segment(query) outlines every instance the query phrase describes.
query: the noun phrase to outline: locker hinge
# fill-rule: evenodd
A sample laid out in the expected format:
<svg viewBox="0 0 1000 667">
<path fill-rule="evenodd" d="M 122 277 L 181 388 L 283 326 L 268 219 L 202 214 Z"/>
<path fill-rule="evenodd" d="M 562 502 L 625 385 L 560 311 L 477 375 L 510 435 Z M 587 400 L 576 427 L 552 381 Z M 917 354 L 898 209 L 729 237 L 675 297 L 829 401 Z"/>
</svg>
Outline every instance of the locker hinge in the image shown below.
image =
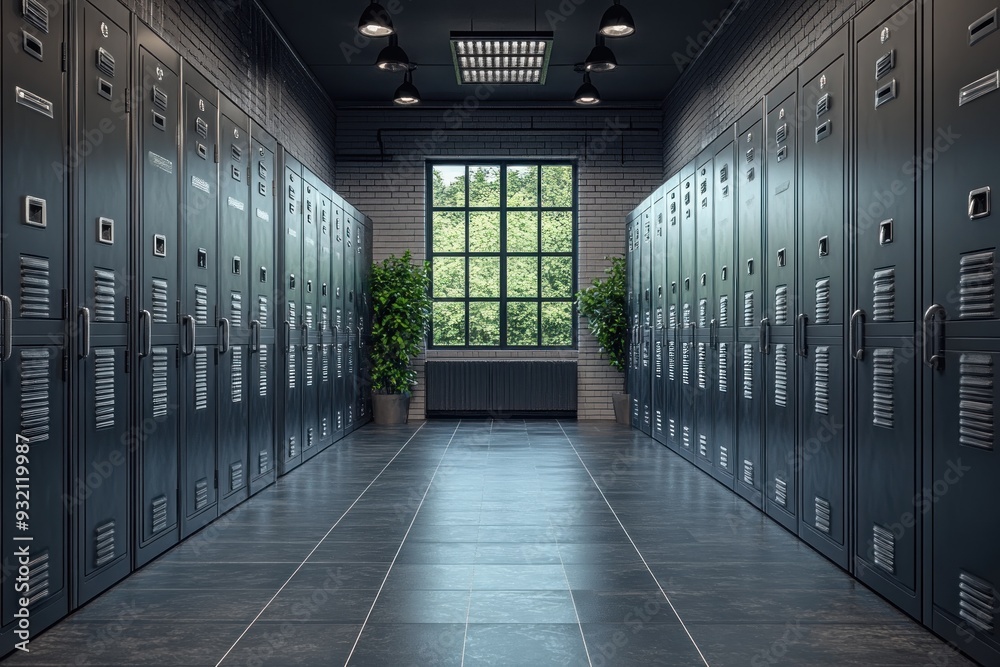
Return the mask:
<svg viewBox="0 0 1000 667">
<path fill-rule="evenodd" d="M 64 41 L 61 46 L 61 72 L 66 73 L 68 69 L 68 54 L 67 45 Z"/>
<path fill-rule="evenodd" d="M 69 354 L 68 349 L 64 348 L 62 370 L 61 376 L 64 383 L 68 381 L 69 371 Z"/>
<path fill-rule="evenodd" d="M 68 290 L 64 288 L 62 291 L 62 320 L 67 321 L 69 317 L 69 299 Z"/>
<path fill-rule="evenodd" d="M 219 146 L 217 143 L 214 148 L 214 160 L 216 164 L 220 164 L 220 155 Z"/>
<path fill-rule="evenodd" d="M 125 113 L 130 115 L 131 111 L 131 106 L 132 106 L 131 102 L 130 89 L 126 88 L 125 91 Z"/>
<path fill-rule="evenodd" d="M 131 301 L 130 297 L 126 296 L 125 299 L 125 312 L 126 324 L 131 322 L 130 300 Z"/>
<path fill-rule="evenodd" d="M 216 469 L 214 477 L 214 488 L 218 489 L 218 472 Z"/>
<path fill-rule="evenodd" d="M 124 363 L 125 370 L 126 375 L 130 374 L 131 370 L 131 356 L 130 351 L 127 346 L 124 354 L 124 358 L 125 364 Z"/>
</svg>

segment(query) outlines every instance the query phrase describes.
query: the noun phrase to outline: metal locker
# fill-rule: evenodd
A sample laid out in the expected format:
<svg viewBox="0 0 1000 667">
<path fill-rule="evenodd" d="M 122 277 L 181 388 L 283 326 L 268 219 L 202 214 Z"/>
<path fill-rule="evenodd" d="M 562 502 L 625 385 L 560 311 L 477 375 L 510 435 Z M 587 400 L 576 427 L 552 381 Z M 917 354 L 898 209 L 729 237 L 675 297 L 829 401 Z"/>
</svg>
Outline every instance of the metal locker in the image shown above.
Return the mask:
<svg viewBox="0 0 1000 667">
<path fill-rule="evenodd" d="M 716 365 L 713 351 L 716 310 L 714 271 L 714 156 L 717 149 L 713 143 L 695 161 L 694 187 L 695 225 L 695 261 L 692 276 L 694 340 L 693 381 L 695 404 L 693 409 L 695 413 L 693 443 L 695 461 L 698 466 L 710 474 L 715 474 L 714 411 Z"/>
<path fill-rule="evenodd" d="M 362 215 L 362 226 L 363 232 L 361 248 L 361 316 L 359 320 L 361 387 L 361 424 L 365 424 L 372 419 L 372 401 L 371 378 L 372 370 L 371 365 L 373 304 L 371 296 L 371 273 L 373 258 L 374 238 L 372 221 L 368 216 Z"/>
<path fill-rule="evenodd" d="M 335 426 L 333 413 L 335 372 L 335 334 L 332 323 L 334 314 L 334 300 L 332 278 L 334 219 L 332 196 L 332 190 L 324 184 L 320 184 L 318 221 L 319 233 L 319 326 L 317 352 L 317 369 L 319 389 L 318 402 L 319 448 L 323 448 L 334 442 Z"/>
<path fill-rule="evenodd" d="M 319 260 L 319 179 L 307 169 L 303 167 L 302 174 L 303 233 L 302 268 L 303 289 L 301 293 L 304 340 L 302 344 L 302 420 L 301 437 L 303 461 L 318 453 L 320 440 L 319 413 L 320 374 L 319 363 L 320 359 L 319 300 L 320 285 Z"/>
<path fill-rule="evenodd" d="M 139 278 L 133 322 L 138 326 L 133 338 L 137 348 L 138 424 L 145 425 L 135 446 L 137 465 L 134 535 L 136 541 L 135 568 L 145 564 L 176 543 L 179 538 L 178 502 L 179 368 L 180 321 L 177 313 L 180 247 L 178 234 L 179 188 L 180 57 L 146 27 L 139 25 L 134 33 L 137 48 L 136 91 L 133 117 L 136 148 L 136 220 L 132 269 Z"/>
<path fill-rule="evenodd" d="M 1000 186 L 1000 171 L 990 155 L 997 142 L 996 122 L 1000 79 L 996 59 L 1000 51 L 997 3 L 974 0 L 957 5 L 934 2 L 931 24 L 935 46 L 932 65 L 931 123 L 934 133 L 924 140 L 934 147 L 933 214 L 924 226 L 924 236 L 932 238 L 932 289 L 924 324 L 925 376 L 931 378 L 933 426 L 930 454 L 932 466 L 925 472 L 922 502 L 932 501 L 932 612 L 929 621 L 933 628 L 983 664 L 1000 664 L 1000 542 L 992 515 L 1000 501 L 997 484 L 1000 468 L 996 437 L 998 368 L 1000 364 L 1000 321 L 996 287 L 998 242 L 991 190 Z"/>
<path fill-rule="evenodd" d="M 640 430 L 647 435 L 652 434 L 652 292 L 653 202 L 651 197 L 645 201 L 639 218 L 640 232 L 640 244 L 639 295 L 641 333 L 640 362 Z"/>
<path fill-rule="evenodd" d="M 182 333 L 180 351 L 182 387 L 181 396 L 181 538 L 188 536 L 217 517 L 219 488 L 216 421 L 217 399 L 217 354 L 226 343 L 227 328 L 219 318 L 219 256 L 218 252 L 219 188 L 218 168 L 219 134 L 218 90 L 185 63 L 182 67 L 183 106 L 184 112 L 181 135 L 183 168 L 182 177 L 181 263 L 182 289 L 180 305 Z"/>
<path fill-rule="evenodd" d="M 679 400 L 675 411 L 680 425 L 680 454 L 691 461 L 695 460 L 697 433 L 698 408 L 697 345 L 696 337 L 697 321 L 696 287 L 697 227 L 697 211 L 695 163 L 691 162 L 681 169 L 680 176 L 680 187 L 678 195 L 680 199 L 680 244 L 679 249 L 680 271 L 679 295 L 680 323 L 675 332 L 679 361 Z"/>
<path fill-rule="evenodd" d="M 801 125 L 800 220 L 798 246 L 799 291 L 797 325 L 799 368 L 798 390 L 800 494 L 799 537 L 842 567 L 849 570 L 848 527 L 848 482 L 846 380 L 847 363 L 845 334 L 847 273 L 848 165 L 848 54 L 850 50 L 849 29 L 842 29 L 801 66 L 798 117 Z"/>
<path fill-rule="evenodd" d="M 346 394 L 345 399 L 346 411 L 345 434 L 355 430 L 356 412 L 356 388 L 355 384 L 356 364 L 356 329 L 357 323 L 355 298 L 356 294 L 355 279 L 356 247 L 355 243 L 356 231 L 355 217 L 357 213 L 353 206 L 345 202 L 345 253 L 344 276 L 346 294 L 345 313 L 345 386 Z"/>
<path fill-rule="evenodd" d="M 735 350 L 737 406 L 735 476 L 735 491 L 758 507 L 762 506 L 762 492 L 764 475 L 762 453 L 762 422 L 765 402 L 764 365 L 761 330 L 766 322 L 763 316 L 762 276 L 764 271 L 763 244 L 763 107 L 758 104 L 737 121 L 735 169 L 737 176 L 737 227 L 736 297 L 738 301 Z"/>
<path fill-rule="evenodd" d="M 662 444 L 666 444 L 666 391 L 663 385 L 665 378 L 664 352 L 667 298 L 665 281 L 667 277 L 666 266 L 667 239 L 666 230 L 666 185 L 659 187 L 653 197 L 653 210 L 654 226 L 651 269 L 651 281 L 653 293 L 653 316 L 651 366 L 652 416 L 652 438 Z"/>
<path fill-rule="evenodd" d="M 275 185 L 281 178 L 276 165 L 277 142 L 256 123 L 251 128 L 250 158 L 247 165 L 251 187 L 250 200 L 251 215 L 249 256 L 246 269 L 249 273 L 249 302 L 246 309 L 250 322 L 248 397 L 249 427 L 248 475 L 251 495 L 274 482 L 276 466 L 275 437 L 277 432 L 275 426 L 276 398 L 280 382 L 276 373 L 276 335 L 278 322 L 282 312 L 276 300 L 275 287 L 281 281 L 276 267 L 275 226 L 277 220 Z"/>
<path fill-rule="evenodd" d="M 714 190 L 713 229 L 713 273 L 709 275 L 714 287 L 715 298 L 714 321 L 710 323 L 714 331 L 712 350 L 714 375 L 711 401 L 713 408 L 714 444 L 713 463 L 716 478 L 728 486 L 732 486 L 737 465 L 735 405 L 735 393 L 737 389 L 735 356 L 736 342 L 735 334 L 736 308 L 736 248 L 735 205 L 737 200 L 734 131 L 731 127 L 719 137 L 713 145 Z"/>
<path fill-rule="evenodd" d="M 798 474 L 796 443 L 797 367 L 795 348 L 796 267 L 797 145 L 799 132 L 797 118 L 797 74 L 792 73 L 765 96 L 766 121 L 765 128 L 765 235 L 763 309 L 766 318 L 762 330 L 765 338 L 761 347 L 765 355 L 766 377 L 764 439 L 766 484 L 764 510 L 793 533 L 798 531 Z"/>
<path fill-rule="evenodd" d="M 642 332 L 641 323 L 641 310 L 638 295 L 640 291 L 639 277 L 640 273 L 640 246 L 638 240 L 640 226 L 641 208 L 635 210 L 629 215 L 627 223 L 628 242 L 627 255 L 627 287 L 629 334 L 629 369 L 627 375 L 628 389 L 630 404 L 630 423 L 633 429 L 641 429 L 641 398 L 640 393 L 641 379 L 640 375 L 641 357 L 640 353 Z"/>
<path fill-rule="evenodd" d="M 666 293 L 666 306 L 663 351 L 665 362 L 665 379 L 662 385 L 664 392 L 666 446 L 676 452 L 681 452 L 681 404 L 683 399 L 682 388 L 680 343 L 683 333 L 680 315 L 682 306 L 681 277 L 681 229 L 682 215 L 680 185 L 680 175 L 676 174 L 667 182 L 665 200 L 667 249 L 666 254 L 666 277 L 664 281 Z"/>
<path fill-rule="evenodd" d="M 250 261 L 251 172 L 255 163 L 251 154 L 249 118 L 225 97 L 221 97 L 219 112 L 219 156 L 218 293 L 220 336 L 217 358 L 217 453 L 219 513 L 224 513 L 249 497 L 250 460 L 248 447 L 250 416 L 249 410 L 250 324 L 253 313 L 250 301 L 249 279 L 251 274 Z"/>
<path fill-rule="evenodd" d="M 74 604 L 83 604 L 131 572 L 129 528 L 130 445 L 131 401 L 127 361 L 128 347 L 129 266 L 131 245 L 129 174 L 130 149 L 126 92 L 130 84 L 130 12 L 118 2 L 103 0 L 79 4 L 76 25 L 78 54 L 75 60 L 78 124 L 72 145 L 88 146 L 87 158 L 74 166 L 79 185 L 72 209 L 75 285 L 72 296 L 78 334 L 70 357 L 75 399 L 75 418 L 71 421 L 76 443 L 67 507 L 72 518 L 73 538 Z"/>
<path fill-rule="evenodd" d="M 334 351 L 335 384 L 334 389 L 333 421 L 336 440 L 342 439 L 346 431 L 347 400 L 346 349 L 348 341 L 348 334 L 346 326 L 345 249 L 347 221 L 344 200 L 333 192 L 333 217 L 334 221 L 333 256 L 331 269 L 334 298 L 334 312 L 333 325 L 335 334 Z"/>
<path fill-rule="evenodd" d="M 854 564 L 856 577 L 914 617 L 921 618 L 921 553 L 922 527 L 915 501 L 919 492 L 921 435 L 914 426 L 919 409 L 919 349 L 915 345 L 918 243 L 918 184 L 904 169 L 918 152 L 916 122 L 919 6 L 912 2 L 900 9 L 888 1 L 878 0 L 856 18 L 855 79 L 857 83 L 856 110 L 856 190 L 854 303 L 856 309 L 850 322 L 855 371 L 855 508 Z M 918 517 L 912 521 L 901 521 L 906 514 Z"/>
<path fill-rule="evenodd" d="M 279 193 L 281 202 L 279 219 L 282 223 L 280 238 L 281 273 L 283 282 L 277 297 L 279 303 L 283 304 L 280 372 L 282 390 L 278 397 L 277 419 L 281 433 L 278 474 L 285 474 L 301 463 L 302 409 L 304 388 L 302 350 L 307 337 L 305 330 L 305 319 L 302 313 L 305 297 L 302 253 L 304 190 L 301 178 L 302 168 L 299 162 L 282 149 L 280 169 L 282 187 Z"/>
<path fill-rule="evenodd" d="M 365 318 L 366 300 L 364 278 L 364 255 L 366 231 L 363 223 L 364 217 L 360 211 L 355 210 L 354 227 L 355 231 L 354 240 L 355 259 L 354 263 L 355 309 L 355 327 L 354 331 L 355 341 L 353 348 L 354 360 L 354 428 L 358 428 L 366 422 L 365 405 L 364 399 L 366 388 L 366 381 L 364 376 L 363 331 Z"/>
</svg>

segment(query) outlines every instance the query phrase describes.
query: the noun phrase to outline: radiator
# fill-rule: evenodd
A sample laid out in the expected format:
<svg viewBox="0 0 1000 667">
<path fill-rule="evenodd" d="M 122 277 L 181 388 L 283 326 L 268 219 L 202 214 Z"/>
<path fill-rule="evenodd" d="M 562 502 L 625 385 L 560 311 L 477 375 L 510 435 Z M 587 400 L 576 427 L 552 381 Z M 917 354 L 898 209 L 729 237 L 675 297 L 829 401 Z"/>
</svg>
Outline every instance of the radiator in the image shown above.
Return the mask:
<svg viewBox="0 0 1000 667">
<path fill-rule="evenodd" d="M 484 416 L 503 417 L 526 416 L 553 417 L 575 417 L 577 410 L 577 362 L 558 360 L 478 361 L 426 361 L 426 411 L 428 416 Z"/>
</svg>

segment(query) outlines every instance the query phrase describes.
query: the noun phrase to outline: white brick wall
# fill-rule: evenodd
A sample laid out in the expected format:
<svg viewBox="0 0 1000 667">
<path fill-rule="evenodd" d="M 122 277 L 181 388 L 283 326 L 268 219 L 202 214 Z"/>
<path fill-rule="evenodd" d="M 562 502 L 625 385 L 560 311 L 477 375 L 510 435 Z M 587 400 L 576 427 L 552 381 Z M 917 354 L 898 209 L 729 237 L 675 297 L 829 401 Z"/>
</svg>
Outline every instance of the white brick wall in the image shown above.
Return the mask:
<svg viewBox="0 0 1000 667">
<path fill-rule="evenodd" d="M 417 259 L 425 258 L 425 158 L 489 158 L 493 157 L 576 158 L 579 165 L 579 287 L 585 287 L 606 268 L 605 256 L 625 253 L 625 216 L 660 184 L 662 169 L 661 113 L 656 109 L 569 109 L 523 110 L 498 108 L 466 111 L 478 105 L 473 97 L 463 107 L 410 109 L 340 110 L 337 118 L 335 190 L 373 219 L 374 261 L 410 250 Z M 611 393 L 623 390 L 623 376 L 610 368 L 582 319 L 578 352 L 428 352 L 435 358 L 487 358 L 566 357 L 579 359 L 579 419 L 613 419 Z M 424 417 L 424 356 L 415 363 L 419 383 L 411 403 L 411 418 Z M 385 152 L 380 154 L 379 135 Z"/>
</svg>

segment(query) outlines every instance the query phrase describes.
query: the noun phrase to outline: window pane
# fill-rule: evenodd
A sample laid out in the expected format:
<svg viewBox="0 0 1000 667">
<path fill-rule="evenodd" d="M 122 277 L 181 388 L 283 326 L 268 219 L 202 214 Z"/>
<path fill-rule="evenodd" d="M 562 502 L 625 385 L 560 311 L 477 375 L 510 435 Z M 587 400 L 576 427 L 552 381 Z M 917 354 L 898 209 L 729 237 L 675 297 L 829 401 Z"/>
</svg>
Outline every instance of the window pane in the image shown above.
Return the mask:
<svg viewBox="0 0 1000 667">
<path fill-rule="evenodd" d="M 500 321 L 499 302 L 471 302 L 469 306 L 470 330 L 470 346 L 500 346 Z"/>
<path fill-rule="evenodd" d="M 432 176 L 433 182 L 433 207 L 462 207 L 466 206 L 465 191 L 465 166 L 461 165 L 454 166 L 446 165 L 439 165 L 434 167 Z"/>
<path fill-rule="evenodd" d="M 433 297 L 438 298 L 465 298 L 466 294 L 465 286 L 465 257 L 435 257 L 433 261 Z"/>
<path fill-rule="evenodd" d="M 572 303 L 542 303 L 542 346 L 572 346 Z"/>
<path fill-rule="evenodd" d="M 457 252 L 465 252 L 465 213 L 460 211 L 453 212 L 434 212 L 433 217 L 433 227 L 432 231 L 433 241 L 433 251 L 442 253 Z"/>
<path fill-rule="evenodd" d="M 507 206 L 515 208 L 538 207 L 538 166 L 509 166 L 507 170 Z"/>
<path fill-rule="evenodd" d="M 568 298 L 572 296 L 572 257 L 542 257 L 542 298 Z"/>
<path fill-rule="evenodd" d="M 572 252 L 573 214 L 569 212 L 553 212 L 542 212 L 542 252 Z"/>
<path fill-rule="evenodd" d="M 437 302 L 433 304 L 432 318 L 433 344 L 440 346 L 465 346 L 465 303 Z"/>
<path fill-rule="evenodd" d="M 474 298 L 500 298 L 500 257 L 470 257 L 469 262 L 469 276 L 470 284 L 469 297 Z"/>
<path fill-rule="evenodd" d="M 534 211 L 516 211 L 507 213 L 507 252 L 511 253 L 532 252 L 538 252 L 538 213 Z"/>
<path fill-rule="evenodd" d="M 557 207 L 570 208 L 573 204 L 573 181 L 572 177 L 573 171 L 572 166 L 542 166 L 542 206 L 547 207 Z"/>
<path fill-rule="evenodd" d="M 513 298 L 538 298 L 538 257 L 509 257 L 507 261 L 507 296 Z"/>
<path fill-rule="evenodd" d="M 469 251 L 475 253 L 500 253 L 500 211 L 490 212 L 470 212 L 469 217 Z"/>
<path fill-rule="evenodd" d="M 534 347 L 538 345 L 538 302 L 510 302 L 507 306 L 507 345 L 512 346 L 529 346 Z"/>
<path fill-rule="evenodd" d="M 469 166 L 469 207 L 500 208 L 500 166 Z"/>
</svg>

